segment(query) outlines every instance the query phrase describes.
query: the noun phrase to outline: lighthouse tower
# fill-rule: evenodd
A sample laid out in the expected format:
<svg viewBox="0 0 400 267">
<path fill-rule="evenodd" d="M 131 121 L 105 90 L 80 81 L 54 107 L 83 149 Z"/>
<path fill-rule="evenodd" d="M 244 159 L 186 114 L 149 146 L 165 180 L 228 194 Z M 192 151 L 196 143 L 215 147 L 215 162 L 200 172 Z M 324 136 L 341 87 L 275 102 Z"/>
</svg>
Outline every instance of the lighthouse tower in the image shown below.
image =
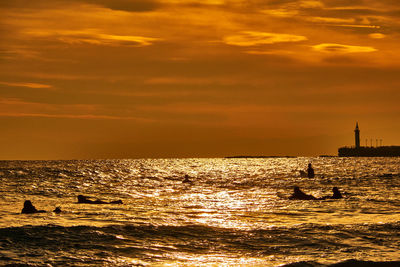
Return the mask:
<svg viewBox="0 0 400 267">
<path fill-rule="evenodd" d="M 355 133 L 355 146 L 356 148 L 360 148 L 360 131 L 358 125 L 358 121 L 356 124 L 356 127 L 354 131 Z"/>
</svg>

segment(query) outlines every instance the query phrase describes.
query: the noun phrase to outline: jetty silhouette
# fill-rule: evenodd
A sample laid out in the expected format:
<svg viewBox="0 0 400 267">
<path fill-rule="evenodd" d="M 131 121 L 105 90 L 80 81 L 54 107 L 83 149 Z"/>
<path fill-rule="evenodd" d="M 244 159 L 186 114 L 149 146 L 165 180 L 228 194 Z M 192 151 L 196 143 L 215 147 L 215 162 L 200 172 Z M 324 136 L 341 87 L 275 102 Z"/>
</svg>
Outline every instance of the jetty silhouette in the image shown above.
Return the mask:
<svg viewBox="0 0 400 267">
<path fill-rule="evenodd" d="M 341 157 L 400 157 L 400 146 L 377 146 L 373 147 L 371 141 L 371 146 L 360 146 L 360 130 L 357 121 L 356 126 L 354 131 L 355 135 L 355 147 L 340 147 L 338 150 L 338 156 Z"/>
</svg>

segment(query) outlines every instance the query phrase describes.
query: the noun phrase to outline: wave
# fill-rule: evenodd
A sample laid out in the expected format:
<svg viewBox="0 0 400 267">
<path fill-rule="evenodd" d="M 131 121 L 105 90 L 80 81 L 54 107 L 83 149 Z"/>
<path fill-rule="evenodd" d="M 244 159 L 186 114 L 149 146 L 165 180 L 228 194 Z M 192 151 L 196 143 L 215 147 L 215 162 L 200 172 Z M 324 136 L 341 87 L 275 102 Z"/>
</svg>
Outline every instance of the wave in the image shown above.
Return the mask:
<svg viewBox="0 0 400 267">
<path fill-rule="evenodd" d="M 217 254 L 238 257 L 248 256 L 257 257 L 279 256 L 283 257 L 290 256 L 308 255 L 315 258 L 319 254 L 330 255 L 331 259 L 343 258 L 343 254 L 347 256 L 364 254 L 381 260 L 395 256 L 400 243 L 398 234 L 400 227 L 400 222 L 387 224 L 357 225 L 327 225 L 305 224 L 292 227 L 271 227 L 266 229 L 246 230 L 219 228 L 201 225 L 170 226 L 164 225 L 114 225 L 102 227 L 88 226 L 78 226 L 66 227 L 54 225 L 0 228 L 0 263 L 10 263 L 20 264 L 22 259 L 27 259 L 31 262 L 40 260 L 42 264 L 53 264 L 60 265 L 77 261 L 102 262 L 114 257 L 133 257 L 142 262 L 165 261 L 172 260 L 177 252 L 192 255 Z M 304 265 L 315 263 L 305 262 L 298 262 L 288 266 L 322 266 L 320 265 Z M 352 262 L 350 266 L 363 266 Z M 336 266 L 348 266 L 346 265 L 332 265 Z"/>
<path fill-rule="evenodd" d="M 331 267 L 353 267 L 351 266 L 358 267 L 362 267 L 360 266 L 367 267 L 396 267 L 400 266 L 400 261 L 365 261 L 359 260 L 352 259 L 329 265 Z"/>
<path fill-rule="evenodd" d="M 400 261 L 367 261 L 352 259 L 348 259 L 350 260 L 341 261 L 336 263 L 330 264 L 322 264 L 317 262 L 311 261 L 304 261 L 286 264 L 279 266 L 282 267 L 324 267 L 322 266 L 331 267 L 399 267 L 400 265 Z"/>
</svg>

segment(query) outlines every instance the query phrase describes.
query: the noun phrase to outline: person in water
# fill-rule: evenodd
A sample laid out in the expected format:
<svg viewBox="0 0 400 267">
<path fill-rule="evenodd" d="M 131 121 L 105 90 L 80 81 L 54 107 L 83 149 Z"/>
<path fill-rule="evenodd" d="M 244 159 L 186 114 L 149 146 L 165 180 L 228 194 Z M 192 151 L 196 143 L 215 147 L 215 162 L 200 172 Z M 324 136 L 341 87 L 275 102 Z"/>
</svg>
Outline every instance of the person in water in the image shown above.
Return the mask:
<svg viewBox="0 0 400 267">
<path fill-rule="evenodd" d="M 98 200 L 92 200 L 90 199 L 86 196 L 82 195 L 78 195 L 78 203 L 83 204 L 123 204 L 122 200 L 119 200 L 108 202 L 97 199 Z"/>
<path fill-rule="evenodd" d="M 56 207 L 53 211 L 53 212 L 58 214 L 62 212 L 60 207 Z"/>
<path fill-rule="evenodd" d="M 308 164 L 307 173 L 307 177 L 310 178 L 314 178 L 315 176 L 314 169 L 312 167 L 311 163 Z"/>
<path fill-rule="evenodd" d="M 332 189 L 333 193 L 333 197 L 332 195 L 331 199 L 339 199 L 343 198 L 343 197 L 338 188 L 337 187 L 333 187 Z"/>
<path fill-rule="evenodd" d="M 189 175 L 186 174 L 183 181 L 181 182 L 184 183 L 190 183 L 193 182 L 189 179 Z"/>
<path fill-rule="evenodd" d="M 331 196 L 326 196 L 318 199 L 324 200 L 325 199 L 342 199 L 343 197 L 338 188 L 339 187 L 333 187 L 332 189 L 333 195 Z"/>
<path fill-rule="evenodd" d="M 297 185 L 296 187 L 295 185 L 293 194 L 288 198 L 291 200 L 316 200 L 318 199 L 311 195 L 309 195 L 307 194 L 300 190 L 300 189 Z"/>
<path fill-rule="evenodd" d="M 46 211 L 42 210 L 38 210 L 35 208 L 30 200 L 26 200 L 24 203 L 24 206 L 21 212 L 23 214 L 30 214 L 39 213 L 43 213 Z"/>
</svg>

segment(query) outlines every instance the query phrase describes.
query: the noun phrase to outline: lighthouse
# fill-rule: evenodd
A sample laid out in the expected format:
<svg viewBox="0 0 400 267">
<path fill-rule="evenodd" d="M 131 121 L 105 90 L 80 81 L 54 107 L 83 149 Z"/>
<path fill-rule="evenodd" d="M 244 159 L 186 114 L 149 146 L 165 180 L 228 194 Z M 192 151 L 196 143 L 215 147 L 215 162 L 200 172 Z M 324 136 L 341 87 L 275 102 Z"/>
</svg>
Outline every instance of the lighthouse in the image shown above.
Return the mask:
<svg viewBox="0 0 400 267">
<path fill-rule="evenodd" d="M 360 148 L 360 132 L 358 124 L 358 121 L 356 124 L 356 127 L 354 131 L 355 133 L 355 146 L 356 148 Z"/>
<path fill-rule="evenodd" d="M 355 146 L 348 147 L 348 146 L 338 148 L 338 156 L 341 157 L 400 157 L 400 146 L 378 146 L 378 139 L 376 139 L 376 147 L 372 147 L 372 138 L 371 140 L 371 144 L 370 148 L 366 142 L 366 146 L 360 146 L 360 131 L 359 126 L 357 121 L 356 126 L 354 131 L 355 135 Z"/>
</svg>

